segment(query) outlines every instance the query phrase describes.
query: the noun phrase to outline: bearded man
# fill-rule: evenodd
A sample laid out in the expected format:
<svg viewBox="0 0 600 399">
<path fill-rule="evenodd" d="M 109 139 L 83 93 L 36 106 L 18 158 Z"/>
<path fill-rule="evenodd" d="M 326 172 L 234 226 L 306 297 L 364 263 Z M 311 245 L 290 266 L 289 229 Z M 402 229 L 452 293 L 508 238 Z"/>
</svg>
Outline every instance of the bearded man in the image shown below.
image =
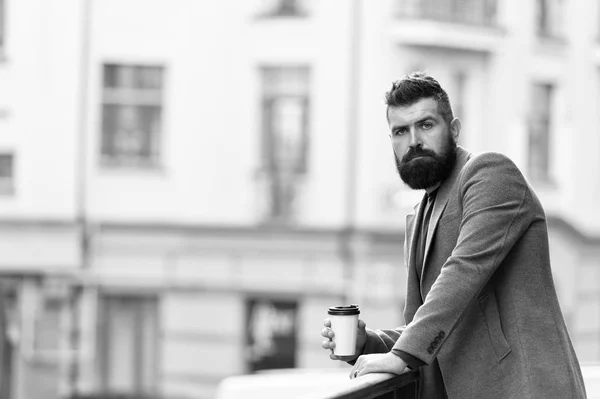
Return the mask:
<svg viewBox="0 0 600 399">
<path fill-rule="evenodd" d="M 472 154 L 457 144 L 462 124 L 453 114 L 448 95 L 433 77 L 417 72 L 398 80 L 386 94 L 387 116 L 391 141 L 400 177 L 411 188 L 425 191 L 423 199 L 415 208 L 415 214 L 407 217 L 404 253 L 408 276 L 406 302 L 404 312 L 405 326 L 387 330 L 369 330 L 363 320 L 358 321 L 357 356 L 340 357 L 330 354 L 331 359 L 352 363 L 351 379 L 375 372 L 403 373 L 411 369 L 420 369 L 419 399 L 449 398 L 453 399 L 478 398 L 494 399 L 585 398 L 586 394 L 578 360 L 570 339 L 558 301 L 551 270 L 546 219 L 541 203 L 520 171 L 510 159 L 497 153 Z M 332 351 L 335 346 L 330 321 L 325 319 L 322 348 Z"/>
</svg>

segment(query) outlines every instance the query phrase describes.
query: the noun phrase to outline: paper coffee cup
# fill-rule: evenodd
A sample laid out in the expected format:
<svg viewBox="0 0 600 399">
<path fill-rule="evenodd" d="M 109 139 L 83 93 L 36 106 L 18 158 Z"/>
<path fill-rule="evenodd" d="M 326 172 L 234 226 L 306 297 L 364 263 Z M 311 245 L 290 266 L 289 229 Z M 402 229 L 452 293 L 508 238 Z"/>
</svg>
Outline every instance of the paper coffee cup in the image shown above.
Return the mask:
<svg viewBox="0 0 600 399">
<path fill-rule="evenodd" d="M 360 312 L 358 305 L 350 305 L 348 306 L 336 306 L 328 308 L 328 313 L 331 323 L 331 328 L 334 333 L 333 342 L 335 343 L 335 347 L 333 353 L 338 356 L 351 356 L 355 354 L 356 346 L 358 323 L 358 319 Z"/>
</svg>

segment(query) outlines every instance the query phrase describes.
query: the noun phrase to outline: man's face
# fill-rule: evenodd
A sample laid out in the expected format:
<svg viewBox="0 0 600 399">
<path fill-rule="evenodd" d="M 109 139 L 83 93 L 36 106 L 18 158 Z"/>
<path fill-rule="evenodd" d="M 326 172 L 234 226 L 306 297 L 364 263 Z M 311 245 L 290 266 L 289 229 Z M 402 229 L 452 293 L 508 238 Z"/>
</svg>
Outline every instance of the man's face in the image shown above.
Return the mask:
<svg viewBox="0 0 600 399">
<path fill-rule="evenodd" d="M 403 181 L 410 187 L 414 189 L 423 189 L 430 188 L 447 178 L 453 168 L 456 156 L 456 140 L 460 131 L 460 121 L 455 118 L 449 125 L 443 118 L 439 111 L 437 102 L 432 98 L 424 98 L 408 106 L 394 107 L 388 107 L 388 122 L 390 130 L 390 136 L 396 160 L 396 165 Z"/>
</svg>

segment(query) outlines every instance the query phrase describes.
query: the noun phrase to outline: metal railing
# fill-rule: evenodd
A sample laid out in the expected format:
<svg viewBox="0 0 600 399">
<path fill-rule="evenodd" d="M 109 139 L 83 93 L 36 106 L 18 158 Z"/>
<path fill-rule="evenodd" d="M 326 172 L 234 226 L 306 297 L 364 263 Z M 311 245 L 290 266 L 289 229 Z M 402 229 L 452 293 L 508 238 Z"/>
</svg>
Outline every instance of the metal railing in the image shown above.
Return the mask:
<svg viewBox="0 0 600 399">
<path fill-rule="evenodd" d="M 385 373 L 378 373 L 368 374 L 358 378 L 349 381 L 344 387 L 335 386 L 316 395 L 314 394 L 306 396 L 306 399 L 370 399 L 374 398 L 381 399 L 417 399 L 418 391 L 419 371 L 411 371 L 401 375 L 397 375 Z"/>
<path fill-rule="evenodd" d="M 496 26 L 497 0 L 397 0 L 398 16 L 404 18 L 427 19 L 439 21 L 471 25 L 488 26 Z"/>
</svg>

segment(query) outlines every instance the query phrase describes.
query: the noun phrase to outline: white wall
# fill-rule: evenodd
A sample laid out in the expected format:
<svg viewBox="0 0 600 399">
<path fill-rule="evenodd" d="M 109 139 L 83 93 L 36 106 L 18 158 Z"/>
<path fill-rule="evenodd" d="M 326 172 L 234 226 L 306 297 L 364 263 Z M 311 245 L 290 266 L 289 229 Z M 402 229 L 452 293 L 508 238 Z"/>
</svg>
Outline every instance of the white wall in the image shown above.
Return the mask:
<svg viewBox="0 0 600 399">
<path fill-rule="evenodd" d="M 235 2 L 156 2 L 145 8 L 143 22 L 131 30 L 130 24 L 139 14 L 137 1 L 94 2 L 90 100 L 89 146 L 90 210 L 96 219 L 119 221 L 164 221 L 172 223 L 201 223 L 252 224 L 258 220 L 261 200 L 256 178 L 259 162 L 260 116 L 261 112 L 259 78 L 259 68 L 264 65 L 308 64 L 311 68 L 311 108 L 309 172 L 302 195 L 299 220 L 306 225 L 333 226 L 340 224 L 343 217 L 345 160 L 343 155 L 348 138 L 346 117 L 348 84 L 346 73 L 349 29 L 346 2 L 331 2 L 315 5 L 310 18 L 289 23 L 257 18 L 255 8 Z M 107 61 L 142 63 L 163 63 L 166 68 L 163 133 L 164 167 L 157 171 L 113 171 L 99 168 L 98 147 L 101 89 L 100 65 Z"/>
<path fill-rule="evenodd" d="M 83 2 L 70 0 L 53 3 L 39 0 L 11 1 L 6 8 L 10 11 L 7 29 L 6 61 L 0 64 L 0 103 L 7 113 L 7 117 L 0 123 L 0 151 L 13 151 L 15 155 L 15 196 L 0 196 L 0 216 L 15 219 L 60 219 L 72 220 L 74 216 L 76 196 L 75 192 L 79 89 L 79 79 L 81 24 L 81 9 Z"/>
</svg>

